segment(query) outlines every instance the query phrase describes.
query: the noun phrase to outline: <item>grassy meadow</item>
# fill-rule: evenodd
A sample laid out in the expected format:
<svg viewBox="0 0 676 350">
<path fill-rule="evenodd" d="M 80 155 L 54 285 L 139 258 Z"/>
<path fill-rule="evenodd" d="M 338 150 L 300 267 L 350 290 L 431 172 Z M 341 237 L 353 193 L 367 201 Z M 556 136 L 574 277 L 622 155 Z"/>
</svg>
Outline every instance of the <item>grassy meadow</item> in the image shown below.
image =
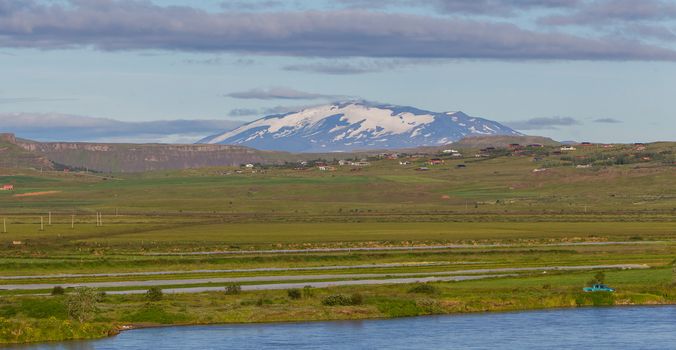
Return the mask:
<svg viewBox="0 0 676 350">
<path fill-rule="evenodd" d="M 126 174 L 40 171 L 34 169 L 0 168 L 0 184 L 14 184 L 15 191 L 0 191 L 0 325 L 0 342 L 22 342 L 101 337 L 129 327 L 175 324 L 320 320 L 408 316 L 430 314 L 605 305 L 660 304 L 676 302 L 674 263 L 676 254 L 676 175 L 673 143 L 657 143 L 638 153 L 633 145 L 616 145 L 612 150 L 597 146 L 557 155 L 548 147 L 526 157 L 502 150 L 489 157 L 473 157 L 475 150 L 463 151 L 468 157 L 457 159 L 445 156 L 443 165 L 426 165 L 429 156 L 394 159 L 370 159 L 370 166 L 335 166 L 335 171 L 322 171 L 313 165 L 298 169 L 298 165 L 213 168 Z M 470 281 L 430 283 L 414 292 L 420 284 L 353 285 L 310 289 L 298 297 L 287 289 L 226 293 L 227 282 L 185 282 L 191 279 L 270 277 L 295 276 L 293 282 L 305 283 L 311 275 L 321 275 L 324 281 L 342 280 L 331 275 L 352 274 L 376 274 L 385 281 L 397 273 L 410 273 L 422 278 L 434 273 L 496 268 L 615 265 L 619 264 L 647 265 L 645 270 L 602 269 L 606 282 L 618 290 L 610 295 L 581 293 L 581 288 L 598 272 L 592 268 L 573 271 L 534 272 Z M 71 300 L 77 289 L 67 287 L 64 294 L 50 295 L 52 286 L 96 282 L 130 282 L 127 286 L 103 287 L 86 322 L 73 318 Z M 204 286 L 224 288 L 217 292 L 166 294 L 156 301 L 143 294 L 116 295 L 110 292 L 148 289 L 134 285 L 135 281 L 170 280 L 159 289 Z M 50 285 L 41 289 L 2 288 L 5 285 Z M 454 248 L 411 250 L 407 247 L 461 245 Z M 329 249 L 325 251 L 271 252 L 290 249 Z M 576 168 L 584 159 L 591 167 Z M 247 282 L 240 285 L 256 285 L 264 282 Z M 327 299 L 344 304 L 328 305 Z"/>
</svg>

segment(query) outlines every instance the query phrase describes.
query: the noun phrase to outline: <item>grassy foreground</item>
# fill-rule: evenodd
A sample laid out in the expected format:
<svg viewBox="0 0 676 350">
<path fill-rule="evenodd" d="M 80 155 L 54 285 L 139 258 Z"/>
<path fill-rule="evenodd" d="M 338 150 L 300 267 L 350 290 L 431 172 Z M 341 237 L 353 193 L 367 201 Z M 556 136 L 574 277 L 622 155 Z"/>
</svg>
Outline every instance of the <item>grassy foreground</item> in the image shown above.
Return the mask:
<svg viewBox="0 0 676 350">
<path fill-rule="evenodd" d="M 648 144 L 643 152 L 632 145 L 583 148 L 562 154 L 553 148 L 538 148 L 523 156 L 499 149 L 488 157 L 475 158 L 472 151 L 460 159 L 442 155 L 444 164 L 428 165 L 425 157 L 406 158 L 406 165 L 390 159 L 373 159 L 370 167 L 335 166 L 335 171 L 320 171 L 318 167 L 222 168 L 128 174 L 99 174 L 0 168 L 0 183 L 14 184 L 15 190 L 0 193 L 0 344 L 97 338 L 131 327 L 170 325 L 382 318 L 436 314 L 586 306 L 676 304 L 673 265 L 676 254 L 676 190 L 675 143 Z M 549 271 L 475 281 L 348 286 L 296 291 L 278 290 L 225 293 L 225 283 L 188 283 L 190 279 L 295 275 L 298 283 L 308 283 L 310 274 L 327 274 L 326 280 L 338 280 L 339 274 L 356 273 L 370 274 L 414 273 L 423 278 L 436 272 L 466 269 L 610 265 L 615 264 L 646 264 L 649 270 L 605 270 L 606 280 L 617 293 L 584 294 L 581 290 L 598 271 Z M 86 318 L 74 316 L 71 288 L 63 295 L 50 296 L 51 286 L 127 282 L 127 286 L 102 287 Z M 167 279 L 159 288 L 217 286 L 223 291 L 192 294 L 166 294 L 159 299 L 138 295 L 113 295 L 114 291 L 145 290 L 134 282 Z M 259 250 L 372 248 L 444 245 L 467 245 L 456 249 L 295 252 L 253 252 Z M 607 245 L 566 245 L 581 242 L 621 242 Z M 288 268 L 324 268 L 320 271 L 289 271 Z M 227 251 L 239 254 L 198 254 Z M 39 283 L 40 290 L 25 287 Z M 160 272 L 166 275 L 143 275 Z"/>
<path fill-rule="evenodd" d="M 0 341 L 4 343 L 16 343 L 95 338 L 113 335 L 123 329 L 164 325 L 304 321 L 385 318 L 438 314 L 523 310 L 547 308 L 626 305 L 676 304 L 676 285 L 673 281 L 673 272 L 671 266 L 637 271 L 606 271 L 607 280 L 617 289 L 617 293 L 582 293 L 581 288 L 594 273 L 589 272 L 538 274 L 516 278 L 508 277 L 474 281 L 400 285 L 342 287 L 302 290 L 296 295 L 286 290 L 245 292 L 227 295 L 225 291 L 197 294 L 166 294 L 159 300 L 151 300 L 145 295 L 105 295 L 97 302 L 95 315 L 88 323 L 69 320 L 65 296 L 23 297 L 7 297 L 0 300 Z M 339 298 L 344 297 L 346 305 L 326 305 L 328 300 Z"/>
</svg>

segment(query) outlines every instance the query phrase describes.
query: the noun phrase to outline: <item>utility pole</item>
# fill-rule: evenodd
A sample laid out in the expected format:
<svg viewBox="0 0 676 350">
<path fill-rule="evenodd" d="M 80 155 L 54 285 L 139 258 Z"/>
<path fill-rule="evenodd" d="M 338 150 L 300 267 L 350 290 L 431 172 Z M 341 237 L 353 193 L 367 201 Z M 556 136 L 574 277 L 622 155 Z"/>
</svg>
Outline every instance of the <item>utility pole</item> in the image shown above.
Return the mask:
<svg viewBox="0 0 676 350">
<path fill-rule="evenodd" d="M 71 229 L 74 229 L 74 215 L 71 215 Z"/>
<path fill-rule="evenodd" d="M 42 215 L 40 218 L 40 231 L 44 231 L 44 218 Z"/>
<path fill-rule="evenodd" d="M 6 220 L 6 218 L 3 218 L 3 233 L 7 233 Z"/>
</svg>

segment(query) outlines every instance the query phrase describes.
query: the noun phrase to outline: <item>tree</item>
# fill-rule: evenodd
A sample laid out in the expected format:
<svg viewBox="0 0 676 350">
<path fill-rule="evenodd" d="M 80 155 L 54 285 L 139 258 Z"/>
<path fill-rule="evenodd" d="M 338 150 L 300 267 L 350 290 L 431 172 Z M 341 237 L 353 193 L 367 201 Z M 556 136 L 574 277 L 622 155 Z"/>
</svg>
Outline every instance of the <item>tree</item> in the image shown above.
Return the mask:
<svg viewBox="0 0 676 350">
<path fill-rule="evenodd" d="M 97 310 L 96 304 L 99 296 L 97 292 L 94 288 L 86 287 L 80 287 L 75 289 L 74 293 L 68 296 L 67 303 L 68 315 L 72 318 L 82 323 L 90 319 Z"/>
<path fill-rule="evenodd" d="M 241 293 L 241 286 L 238 284 L 233 283 L 228 285 L 225 288 L 225 294 L 228 295 L 236 295 Z"/>
<path fill-rule="evenodd" d="M 296 288 L 291 289 L 287 290 L 288 297 L 292 299 L 299 299 L 302 297 L 302 293 L 300 289 Z"/>
<path fill-rule="evenodd" d="M 65 290 L 63 287 L 59 286 L 54 286 L 51 292 L 51 295 L 55 296 L 59 295 L 63 295 L 65 294 Z"/>
<path fill-rule="evenodd" d="M 312 298 L 314 295 L 314 291 L 312 287 L 313 286 L 307 285 L 305 286 L 304 287 L 302 293 L 304 298 L 309 299 L 307 298 Z"/>
<path fill-rule="evenodd" d="M 161 288 L 156 286 L 155 286 L 148 289 L 145 296 L 150 301 L 158 301 L 162 300 L 163 296 L 163 292 Z"/>
<path fill-rule="evenodd" d="M 605 273 L 602 271 L 600 271 L 594 275 L 594 279 L 595 279 L 597 283 L 601 284 L 605 282 Z"/>
<path fill-rule="evenodd" d="M 590 286 L 591 286 L 595 284 L 603 284 L 605 281 L 605 275 L 603 271 L 598 271 L 591 280 L 586 283 Z"/>
</svg>

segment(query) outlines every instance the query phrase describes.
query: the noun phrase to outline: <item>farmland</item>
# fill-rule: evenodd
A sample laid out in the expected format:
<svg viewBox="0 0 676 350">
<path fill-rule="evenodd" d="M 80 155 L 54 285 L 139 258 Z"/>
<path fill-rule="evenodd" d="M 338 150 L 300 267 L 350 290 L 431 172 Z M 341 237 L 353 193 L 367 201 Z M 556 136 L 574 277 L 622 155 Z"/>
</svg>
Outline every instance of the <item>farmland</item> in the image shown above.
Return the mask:
<svg viewBox="0 0 676 350">
<path fill-rule="evenodd" d="M 443 313 L 600 305 L 675 303 L 673 265 L 676 258 L 676 175 L 673 143 L 656 143 L 639 152 L 634 145 L 617 145 L 609 149 L 594 147 L 558 154 L 551 145 L 520 156 L 503 148 L 485 157 L 474 157 L 480 150 L 462 150 L 463 158 L 434 155 L 389 159 L 385 157 L 368 159 L 369 166 L 333 165 L 335 171 L 321 171 L 315 166 L 271 166 L 206 168 L 139 173 L 108 173 L 48 171 L 17 167 L 0 169 L 0 184 L 14 184 L 14 191 L 0 191 L 0 219 L 4 225 L 0 237 L 0 286 L 41 286 L 0 290 L 0 320 L 7 332 L 0 331 L 0 341 L 17 342 L 103 336 L 125 326 L 172 324 L 314 320 L 389 317 Z M 67 287 L 65 295 L 48 296 L 54 287 L 102 282 L 104 295 L 97 303 L 97 312 L 84 323 L 70 320 L 66 300 L 75 291 Z M 433 282 L 430 294 L 411 292 L 419 283 L 393 283 L 401 274 L 422 279 L 441 275 L 486 276 L 476 280 Z M 581 289 L 598 270 L 605 272 L 606 281 L 619 291 L 606 299 L 581 293 Z M 249 290 L 258 286 L 293 282 L 300 286 L 322 281 L 337 284 L 328 288 L 311 288 L 311 293 L 295 300 L 284 289 Z M 159 287 L 168 291 L 161 300 L 149 301 L 144 294 L 131 294 L 148 288 L 144 281 L 163 281 Z M 327 296 L 360 294 L 360 303 L 336 306 L 324 305 Z M 212 287 L 223 291 L 180 293 L 180 288 Z M 240 281 L 242 292 L 225 294 L 231 280 Z M 523 272 L 486 272 L 505 268 L 534 268 Z M 443 158 L 443 164 L 429 165 L 425 162 L 432 156 Z M 366 280 L 380 280 L 384 285 L 359 285 Z M 581 267 L 574 270 L 545 270 L 552 267 Z M 627 264 L 641 266 L 628 269 L 608 266 Z"/>
</svg>

